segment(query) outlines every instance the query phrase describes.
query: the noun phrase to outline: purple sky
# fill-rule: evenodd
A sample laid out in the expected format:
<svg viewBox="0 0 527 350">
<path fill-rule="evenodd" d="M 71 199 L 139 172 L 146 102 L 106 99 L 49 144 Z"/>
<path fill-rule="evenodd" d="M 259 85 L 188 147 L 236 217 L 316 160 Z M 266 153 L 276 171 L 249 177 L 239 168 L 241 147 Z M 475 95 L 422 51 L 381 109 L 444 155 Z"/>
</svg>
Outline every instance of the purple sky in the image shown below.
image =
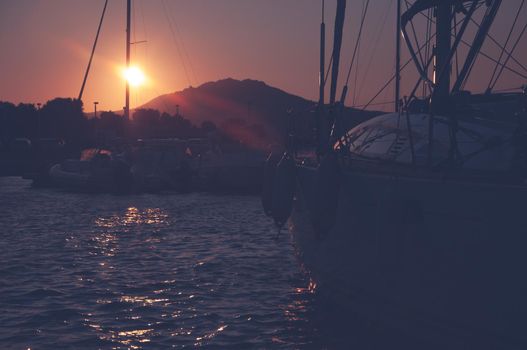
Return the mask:
<svg viewBox="0 0 527 350">
<path fill-rule="evenodd" d="M 319 28 L 321 0 L 134 0 L 132 41 L 148 40 L 146 44 L 133 45 L 132 62 L 142 68 L 148 79 L 146 85 L 132 89 L 132 107 L 137 106 L 159 95 L 227 77 L 258 79 L 292 93 L 311 99 L 317 97 Z M 77 97 L 98 23 L 104 0 L 1 0 L 0 5 L 0 99 L 15 102 L 44 102 L 54 97 Z M 372 0 L 370 4 L 359 55 L 358 75 L 352 74 L 350 79 L 352 94 L 348 95 L 347 105 L 365 103 L 394 72 L 394 40 L 395 0 Z M 118 69 L 124 65 L 125 49 L 125 0 L 110 0 L 99 43 L 83 98 L 87 110 L 91 110 L 93 101 L 100 101 L 99 110 L 120 109 L 124 104 L 124 82 Z M 363 0 L 348 1 L 341 67 L 341 79 L 345 79 L 359 23 Z M 521 0 L 506 0 L 492 32 L 503 43 Z M 481 58 L 482 65 L 475 70 L 469 87 L 483 89 L 488 83 L 488 73 L 494 67 Z M 331 43 L 336 0 L 326 0 L 327 42 Z M 526 83 L 526 79 L 520 79 L 505 73 L 496 88 L 516 87 Z M 514 56 L 527 67 L 527 50 L 525 37 L 520 43 Z M 403 78 L 403 90 L 409 90 L 414 74 L 404 73 Z M 393 100 L 392 88 L 379 96 L 379 102 Z M 497 55 L 495 45 L 487 43 L 485 51 Z M 527 12 L 525 7 L 519 20 L 520 27 L 524 25 Z M 418 35 L 422 35 L 422 26 L 418 25 Z M 403 61 L 409 56 L 404 51 Z"/>
</svg>

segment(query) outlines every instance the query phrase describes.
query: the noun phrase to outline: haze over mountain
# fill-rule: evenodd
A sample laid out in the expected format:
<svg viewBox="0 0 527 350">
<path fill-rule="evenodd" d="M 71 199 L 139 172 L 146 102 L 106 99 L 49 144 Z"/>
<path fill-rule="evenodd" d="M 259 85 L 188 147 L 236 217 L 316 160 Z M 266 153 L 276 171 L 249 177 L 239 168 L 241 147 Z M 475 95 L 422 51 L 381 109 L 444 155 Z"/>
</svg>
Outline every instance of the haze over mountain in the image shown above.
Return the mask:
<svg viewBox="0 0 527 350">
<path fill-rule="evenodd" d="M 314 114 L 311 112 L 316 103 L 288 93 L 259 81 L 247 79 L 242 81 L 229 78 L 213 82 L 208 82 L 196 88 L 191 87 L 178 92 L 161 95 L 138 108 L 145 108 L 154 109 L 171 114 L 176 114 L 178 110 L 181 115 L 198 125 L 205 121 L 212 121 L 221 129 L 243 141 L 251 142 L 260 146 L 283 140 L 289 120 L 288 114 L 292 114 L 297 124 L 312 125 Z M 372 112 L 360 112 L 346 107 L 346 116 L 353 115 L 354 124 L 371 116 Z"/>
</svg>

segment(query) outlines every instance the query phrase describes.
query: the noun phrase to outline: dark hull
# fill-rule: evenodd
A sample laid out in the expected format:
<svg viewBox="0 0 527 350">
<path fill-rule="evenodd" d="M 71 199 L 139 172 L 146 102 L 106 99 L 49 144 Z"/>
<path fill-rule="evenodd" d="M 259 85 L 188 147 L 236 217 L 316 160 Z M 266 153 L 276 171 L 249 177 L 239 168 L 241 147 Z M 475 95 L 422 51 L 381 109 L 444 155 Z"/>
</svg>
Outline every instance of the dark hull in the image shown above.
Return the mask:
<svg viewBox="0 0 527 350">
<path fill-rule="evenodd" d="M 461 348 L 468 344 L 486 348 L 525 348 L 527 344 L 527 282 L 524 276 L 527 265 L 527 190 L 526 186 L 494 185 L 482 182 L 451 181 L 348 171 L 341 174 L 336 221 L 330 232 L 317 237 L 311 226 L 316 206 L 316 169 L 307 167 L 298 167 L 298 189 L 290 225 L 296 247 L 302 262 L 316 283 L 319 293 L 341 307 L 355 310 L 374 320 L 385 322 L 404 331 L 421 334 L 429 339 L 449 339 L 448 344 L 459 343 Z"/>
</svg>

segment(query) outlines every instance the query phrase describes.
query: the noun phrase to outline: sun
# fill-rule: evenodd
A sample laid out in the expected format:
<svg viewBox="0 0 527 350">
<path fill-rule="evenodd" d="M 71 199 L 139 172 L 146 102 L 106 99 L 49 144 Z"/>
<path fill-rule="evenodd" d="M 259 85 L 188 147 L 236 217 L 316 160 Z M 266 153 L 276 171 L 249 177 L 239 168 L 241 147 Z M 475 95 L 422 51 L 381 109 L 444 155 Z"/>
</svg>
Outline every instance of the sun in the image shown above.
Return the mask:
<svg viewBox="0 0 527 350">
<path fill-rule="evenodd" d="M 124 70 L 124 77 L 129 83 L 131 85 L 135 87 L 139 86 L 143 84 L 145 80 L 145 76 L 143 72 L 142 72 L 140 68 L 134 66 L 132 67 L 128 67 L 130 68 Z"/>
</svg>

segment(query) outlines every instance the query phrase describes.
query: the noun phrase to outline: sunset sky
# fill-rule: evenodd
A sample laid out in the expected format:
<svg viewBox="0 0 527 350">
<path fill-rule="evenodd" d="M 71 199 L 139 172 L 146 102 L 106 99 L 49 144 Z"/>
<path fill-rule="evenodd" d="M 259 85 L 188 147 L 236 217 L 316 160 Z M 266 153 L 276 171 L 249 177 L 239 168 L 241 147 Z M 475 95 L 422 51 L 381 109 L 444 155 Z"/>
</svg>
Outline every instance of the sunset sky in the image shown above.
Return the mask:
<svg viewBox="0 0 527 350">
<path fill-rule="evenodd" d="M 159 95 L 229 77 L 240 79 L 250 78 L 264 81 L 268 84 L 309 99 L 316 99 L 318 79 L 319 24 L 321 0 L 135 0 L 132 15 L 132 41 L 147 41 L 132 46 L 132 64 L 141 68 L 147 78 L 142 86 L 132 88 L 131 101 L 132 109 Z M 103 6 L 105 0 L 1 0 L 0 5 L 0 101 L 43 103 L 54 97 L 74 97 L 78 95 Z M 86 110 L 91 111 L 94 101 L 98 101 L 100 110 L 120 110 L 124 104 L 124 81 L 122 77 L 125 55 L 125 0 L 110 0 L 83 99 Z M 394 40 L 395 0 L 371 0 L 360 49 L 356 95 L 349 95 L 347 105 L 365 103 L 394 72 Z M 341 67 L 341 79 L 345 79 L 359 24 L 363 1 L 348 1 Z M 521 0 L 506 0 L 493 30 L 494 37 L 503 43 Z M 331 43 L 336 0 L 326 0 L 327 42 Z M 494 67 L 487 64 L 475 71 L 472 87 L 481 88 L 486 86 L 488 77 L 483 74 Z M 527 81 L 506 73 L 496 88 L 518 87 Z M 527 66 L 527 41 L 523 38 L 513 56 Z M 394 99 L 390 88 L 378 98 L 380 102 Z M 404 76 L 403 88 L 409 90 L 411 74 Z M 527 8 L 519 20 L 519 32 L 527 17 Z M 487 43 L 485 50 L 496 55 L 496 47 Z M 355 73 L 350 79 L 354 87 Z M 403 60 L 408 57 L 405 51 Z"/>
</svg>

